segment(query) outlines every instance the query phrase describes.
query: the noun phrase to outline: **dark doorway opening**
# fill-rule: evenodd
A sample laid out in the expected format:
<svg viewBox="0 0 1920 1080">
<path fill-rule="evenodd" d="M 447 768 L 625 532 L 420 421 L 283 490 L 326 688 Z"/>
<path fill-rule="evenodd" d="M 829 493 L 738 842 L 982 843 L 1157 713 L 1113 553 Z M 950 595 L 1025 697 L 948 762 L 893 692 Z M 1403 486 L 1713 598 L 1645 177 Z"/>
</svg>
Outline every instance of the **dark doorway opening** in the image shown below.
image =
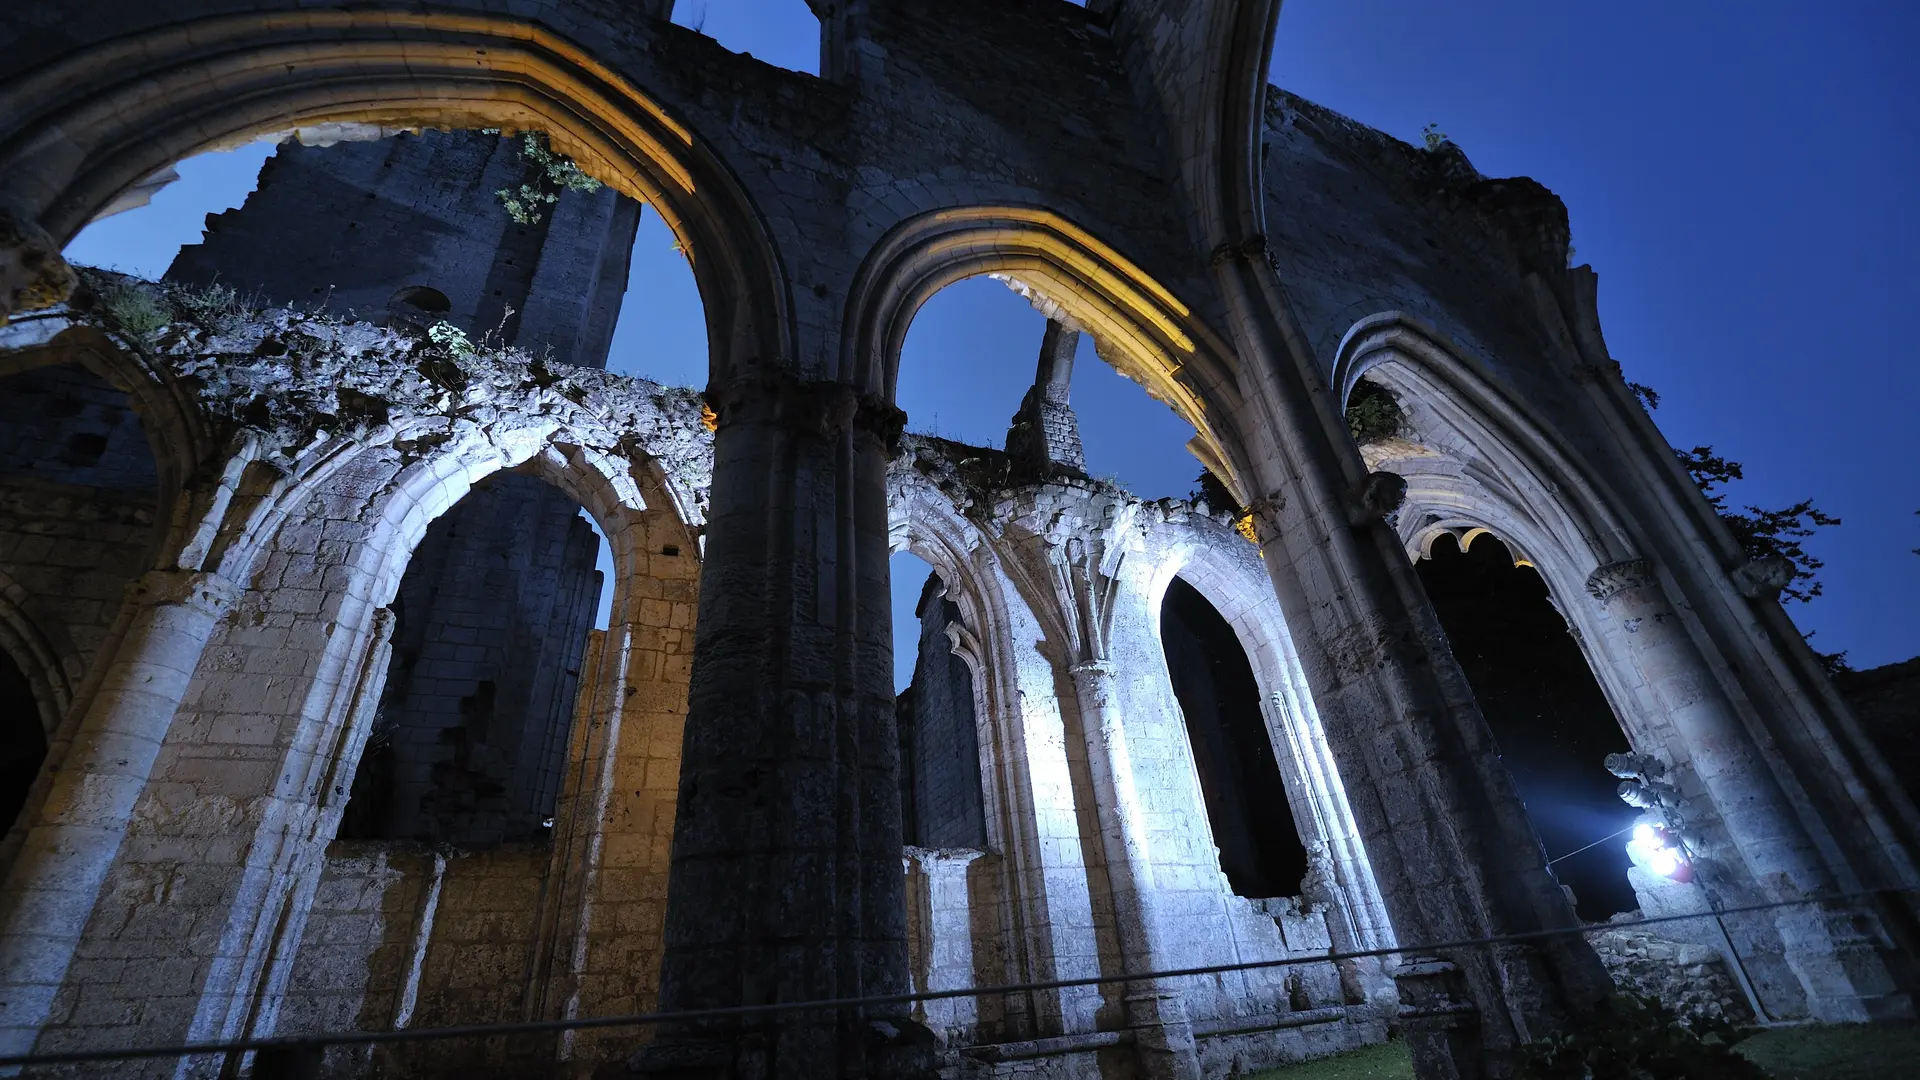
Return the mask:
<svg viewBox="0 0 1920 1080">
<path fill-rule="evenodd" d="M 40 711 L 29 681 L 6 651 L 0 651 L 0 837 L 11 829 L 45 758 L 47 747 Z"/>
<path fill-rule="evenodd" d="M 1253 899 L 1297 895 L 1308 860 L 1299 837 L 1260 704 L 1258 687 L 1248 659 L 1230 625 L 1196 589 L 1176 577 L 1167 590 L 1161 610 L 1161 636 L 1174 691 L 1185 720 L 1208 815 L 1223 870 L 1236 894 Z"/>
<path fill-rule="evenodd" d="M 964 660 L 953 653 L 948 628 L 959 623 L 960 613 L 937 574 L 928 575 L 915 610 L 919 622 L 915 639 L 896 632 L 897 648 L 913 639 L 916 656 L 911 684 L 895 698 L 900 745 L 903 838 L 907 846 L 982 849 L 987 845 L 971 670 Z"/>
<path fill-rule="evenodd" d="M 1577 642 L 1550 601 L 1546 583 L 1531 566 L 1516 565 L 1511 549 L 1491 535 L 1480 533 L 1464 553 L 1453 537 L 1438 538 L 1417 570 L 1460 665 L 1493 732 L 1506 766 L 1550 857 L 1558 859 L 1631 824 L 1635 812 L 1616 795 L 1618 782 L 1601 764 L 1607 754 L 1628 751 L 1629 744 Z M 1578 915 L 1592 922 L 1638 907 L 1627 877 L 1629 864 L 1623 839 L 1596 845 L 1553 866 L 1560 881 L 1574 891 Z"/>
</svg>

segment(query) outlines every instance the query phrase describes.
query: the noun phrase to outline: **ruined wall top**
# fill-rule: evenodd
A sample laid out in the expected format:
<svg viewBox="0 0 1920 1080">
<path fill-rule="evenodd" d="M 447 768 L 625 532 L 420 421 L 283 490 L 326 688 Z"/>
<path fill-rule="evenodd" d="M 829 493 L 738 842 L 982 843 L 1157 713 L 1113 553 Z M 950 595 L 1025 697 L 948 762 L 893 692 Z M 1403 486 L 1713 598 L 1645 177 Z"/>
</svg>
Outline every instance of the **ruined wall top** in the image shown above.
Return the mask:
<svg viewBox="0 0 1920 1080">
<path fill-rule="evenodd" d="M 87 271 L 72 304 L 0 328 L 0 351 L 60 344 L 63 335 L 96 331 L 149 358 L 190 392 L 218 446 L 251 442 L 253 457 L 292 470 L 303 456 L 326 444 L 354 440 L 385 442 L 404 457 L 425 457 L 466 429 L 494 429 L 495 438 L 510 438 L 514 429 L 563 430 L 589 450 L 652 459 L 683 506 L 675 508 L 692 524 L 703 518 L 712 476 L 712 439 L 703 422 L 699 393 L 598 370 L 552 363 L 517 348 L 477 344 L 447 323 L 425 330 L 408 325 L 387 327 L 311 310 L 247 307 L 232 290 L 145 282 L 106 272 Z"/>
</svg>

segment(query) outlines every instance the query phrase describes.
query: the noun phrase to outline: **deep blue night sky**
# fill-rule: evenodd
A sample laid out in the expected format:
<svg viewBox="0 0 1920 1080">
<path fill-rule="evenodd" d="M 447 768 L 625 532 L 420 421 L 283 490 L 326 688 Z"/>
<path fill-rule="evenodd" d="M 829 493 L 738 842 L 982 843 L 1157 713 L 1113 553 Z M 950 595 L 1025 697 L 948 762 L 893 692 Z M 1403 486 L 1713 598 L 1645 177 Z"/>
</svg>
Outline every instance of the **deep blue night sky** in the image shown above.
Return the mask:
<svg viewBox="0 0 1920 1080">
<path fill-rule="evenodd" d="M 1789 610 L 1825 650 L 1845 649 L 1858 667 L 1920 654 L 1920 556 L 1920 487 L 1910 462 L 1911 413 L 1920 391 L 1912 338 L 1897 327 L 1920 283 L 1914 256 L 1920 221 L 1914 198 L 1920 165 L 1920 14 L 1893 2 L 1538 3 L 1519 0 L 1290 0 L 1282 14 L 1272 76 L 1282 86 L 1411 142 L 1436 122 L 1486 174 L 1534 176 L 1569 204 L 1578 256 L 1598 270 L 1608 343 L 1631 377 L 1663 393 L 1657 420 L 1676 446 L 1708 443 L 1748 466 L 1733 501 L 1779 506 L 1807 497 L 1845 521 L 1810 545 L 1826 562 L 1826 596 Z M 976 279 L 937 295 L 913 325 L 899 393 L 915 429 L 997 444 L 1030 376 L 1041 319 L 1000 285 Z M 1196 471 L 1177 419 L 1086 354 L 1075 389 L 1093 471 L 1117 477 L 1148 497 L 1185 494 Z M 690 275 L 655 216 L 646 216 L 612 366 L 672 382 L 704 382 L 704 337 Z M 243 199 L 264 148 L 189 160 L 182 180 L 148 207 L 89 228 L 69 251 L 77 259 L 157 276 L 180 244 L 197 240 L 202 216 Z M 802 71 L 817 67 L 817 25 L 800 0 L 682 0 L 678 22 L 695 23 L 730 47 Z M 926 570 L 902 567 L 896 593 L 910 606 Z"/>
</svg>

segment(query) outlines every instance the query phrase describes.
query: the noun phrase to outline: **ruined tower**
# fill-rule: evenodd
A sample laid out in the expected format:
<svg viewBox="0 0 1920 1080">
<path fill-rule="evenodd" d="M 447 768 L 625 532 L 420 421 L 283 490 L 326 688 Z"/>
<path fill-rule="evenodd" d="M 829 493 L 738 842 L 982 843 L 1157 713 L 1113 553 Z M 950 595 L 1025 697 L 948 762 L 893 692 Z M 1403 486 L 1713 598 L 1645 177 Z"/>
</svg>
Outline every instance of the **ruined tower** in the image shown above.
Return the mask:
<svg viewBox="0 0 1920 1080">
<path fill-rule="evenodd" d="M 557 362 L 603 369 L 620 305 L 641 204 L 608 190 L 560 191 L 551 205 L 533 204 L 516 219 L 505 201 L 543 183 L 536 150 L 525 139 L 480 133 L 431 132 L 321 146 L 285 142 L 261 170 L 258 188 L 240 208 L 209 216 L 203 243 L 182 248 L 167 277 L 200 284 L 221 282 L 275 304 L 316 308 L 425 331 L 444 321 L 478 341 L 516 345 Z M 572 500 L 536 479 L 507 473 L 490 479 L 427 530 L 396 600 L 392 666 L 341 836 L 430 840 L 474 846 L 541 837 L 553 807 L 582 654 L 600 592 L 596 537 Z"/>
</svg>

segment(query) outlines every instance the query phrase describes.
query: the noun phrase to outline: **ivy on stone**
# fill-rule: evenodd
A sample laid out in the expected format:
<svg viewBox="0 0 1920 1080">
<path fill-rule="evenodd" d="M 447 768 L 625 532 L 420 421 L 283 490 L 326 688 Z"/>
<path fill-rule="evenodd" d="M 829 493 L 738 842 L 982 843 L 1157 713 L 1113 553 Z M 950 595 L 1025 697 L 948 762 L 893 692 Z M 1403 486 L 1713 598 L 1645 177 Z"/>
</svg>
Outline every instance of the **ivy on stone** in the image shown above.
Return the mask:
<svg viewBox="0 0 1920 1080">
<path fill-rule="evenodd" d="M 1363 378 L 1358 381 L 1349 397 L 1345 411 L 1345 418 L 1350 432 L 1357 443 L 1363 446 L 1398 437 L 1406 427 L 1404 413 L 1391 392 L 1377 384 Z"/>
<path fill-rule="evenodd" d="M 584 173 L 572 159 L 553 150 L 545 134 L 536 130 L 520 133 L 521 154 L 528 164 L 528 177 L 516 188 L 500 188 L 496 194 L 512 220 L 521 225 L 537 225 L 543 220 L 548 209 L 556 204 L 564 191 L 594 192 L 602 186 L 600 181 Z"/>
</svg>

